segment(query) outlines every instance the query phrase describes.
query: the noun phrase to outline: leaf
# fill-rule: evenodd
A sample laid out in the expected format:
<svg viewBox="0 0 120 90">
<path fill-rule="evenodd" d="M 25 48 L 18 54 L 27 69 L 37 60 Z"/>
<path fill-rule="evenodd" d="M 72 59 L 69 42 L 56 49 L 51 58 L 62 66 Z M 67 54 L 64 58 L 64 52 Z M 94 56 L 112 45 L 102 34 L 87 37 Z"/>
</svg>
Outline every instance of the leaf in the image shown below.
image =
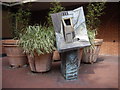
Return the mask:
<svg viewBox="0 0 120 90">
<path fill-rule="evenodd" d="M 37 51 L 37 53 L 40 54 L 48 53 L 53 51 L 55 47 L 54 48 L 55 38 L 54 33 L 51 29 L 50 27 L 43 26 L 41 25 L 37 26 L 33 25 L 35 26 L 28 26 L 26 30 L 25 34 L 20 37 L 20 41 L 19 43 L 23 48 L 25 52 L 33 54 L 36 49 Z"/>
</svg>

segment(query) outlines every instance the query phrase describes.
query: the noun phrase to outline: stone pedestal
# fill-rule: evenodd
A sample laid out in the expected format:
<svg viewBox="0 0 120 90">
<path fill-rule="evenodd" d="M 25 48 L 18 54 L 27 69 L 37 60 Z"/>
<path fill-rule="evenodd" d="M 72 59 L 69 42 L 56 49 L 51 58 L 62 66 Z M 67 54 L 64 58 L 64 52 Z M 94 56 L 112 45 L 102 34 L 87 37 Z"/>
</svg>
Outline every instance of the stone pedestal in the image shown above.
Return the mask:
<svg viewBox="0 0 120 90">
<path fill-rule="evenodd" d="M 61 67 L 61 72 L 65 79 L 68 80 L 76 80 L 78 78 L 78 74 L 80 63 L 80 58 L 78 56 L 78 50 L 72 50 L 70 51 L 64 52 L 60 54 L 61 56 L 61 62 L 62 60 Z"/>
</svg>

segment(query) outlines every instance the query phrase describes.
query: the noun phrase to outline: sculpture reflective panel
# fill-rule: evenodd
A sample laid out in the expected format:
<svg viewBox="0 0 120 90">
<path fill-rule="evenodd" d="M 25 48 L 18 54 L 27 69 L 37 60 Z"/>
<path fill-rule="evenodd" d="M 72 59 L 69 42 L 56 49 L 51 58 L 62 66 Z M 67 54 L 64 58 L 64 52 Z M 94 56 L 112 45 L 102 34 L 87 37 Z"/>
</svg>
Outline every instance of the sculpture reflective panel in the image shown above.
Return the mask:
<svg viewBox="0 0 120 90">
<path fill-rule="evenodd" d="M 83 7 L 81 7 L 74 10 L 70 11 L 63 11 L 59 13 L 51 14 L 52 19 L 53 23 L 56 36 L 56 38 L 57 48 L 59 52 L 65 51 L 78 48 L 82 48 L 88 46 L 90 46 L 90 43 L 88 38 L 87 31 L 86 27 L 84 14 L 83 9 Z"/>
</svg>

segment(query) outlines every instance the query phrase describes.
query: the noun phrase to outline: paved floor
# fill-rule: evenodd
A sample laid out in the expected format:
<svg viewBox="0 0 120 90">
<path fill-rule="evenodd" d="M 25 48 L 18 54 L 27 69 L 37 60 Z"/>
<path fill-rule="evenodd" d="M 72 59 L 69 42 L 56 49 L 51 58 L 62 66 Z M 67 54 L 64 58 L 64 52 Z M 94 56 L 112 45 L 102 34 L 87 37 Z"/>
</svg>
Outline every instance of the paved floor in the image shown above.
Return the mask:
<svg viewBox="0 0 120 90">
<path fill-rule="evenodd" d="M 100 56 L 97 61 L 97 63 L 91 64 L 81 64 L 79 74 L 79 79 L 74 81 L 65 80 L 62 76 L 60 72 L 60 61 L 58 62 L 53 62 L 53 66 L 51 70 L 52 71 L 50 71 L 46 73 L 32 73 L 29 68 L 30 67 L 26 67 L 17 69 L 13 69 L 9 68 L 8 63 L 8 61 L 6 57 L 0 58 L 0 62 L 1 60 L 3 61 L 2 68 L 2 87 L 5 88 L 118 88 L 118 57 L 112 56 Z"/>
</svg>

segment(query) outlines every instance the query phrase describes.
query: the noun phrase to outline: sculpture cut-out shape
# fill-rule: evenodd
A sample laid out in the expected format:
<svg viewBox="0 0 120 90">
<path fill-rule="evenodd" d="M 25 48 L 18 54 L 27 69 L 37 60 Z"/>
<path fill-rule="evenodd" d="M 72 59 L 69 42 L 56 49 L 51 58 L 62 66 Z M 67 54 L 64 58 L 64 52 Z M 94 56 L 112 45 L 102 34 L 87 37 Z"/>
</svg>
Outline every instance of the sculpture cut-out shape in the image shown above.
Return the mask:
<svg viewBox="0 0 120 90">
<path fill-rule="evenodd" d="M 63 27 L 63 30 L 64 38 L 67 43 L 72 43 L 74 38 L 74 29 L 72 23 L 72 19 L 70 18 L 63 18 L 62 20 L 64 29 Z"/>
<path fill-rule="evenodd" d="M 83 10 L 83 7 L 80 7 L 76 9 L 71 11 L 64 11 L 57 13 L 51 14 L 52 20 L 53 23 L 56 36 L 56 38 L 57 48 L 59 52 L 71 50 L 79 48 L 84 48 L 82 47 L 90 46 L 90 44 L 88 36 L 85 22 L 85 18 Z"/>
</svg>

